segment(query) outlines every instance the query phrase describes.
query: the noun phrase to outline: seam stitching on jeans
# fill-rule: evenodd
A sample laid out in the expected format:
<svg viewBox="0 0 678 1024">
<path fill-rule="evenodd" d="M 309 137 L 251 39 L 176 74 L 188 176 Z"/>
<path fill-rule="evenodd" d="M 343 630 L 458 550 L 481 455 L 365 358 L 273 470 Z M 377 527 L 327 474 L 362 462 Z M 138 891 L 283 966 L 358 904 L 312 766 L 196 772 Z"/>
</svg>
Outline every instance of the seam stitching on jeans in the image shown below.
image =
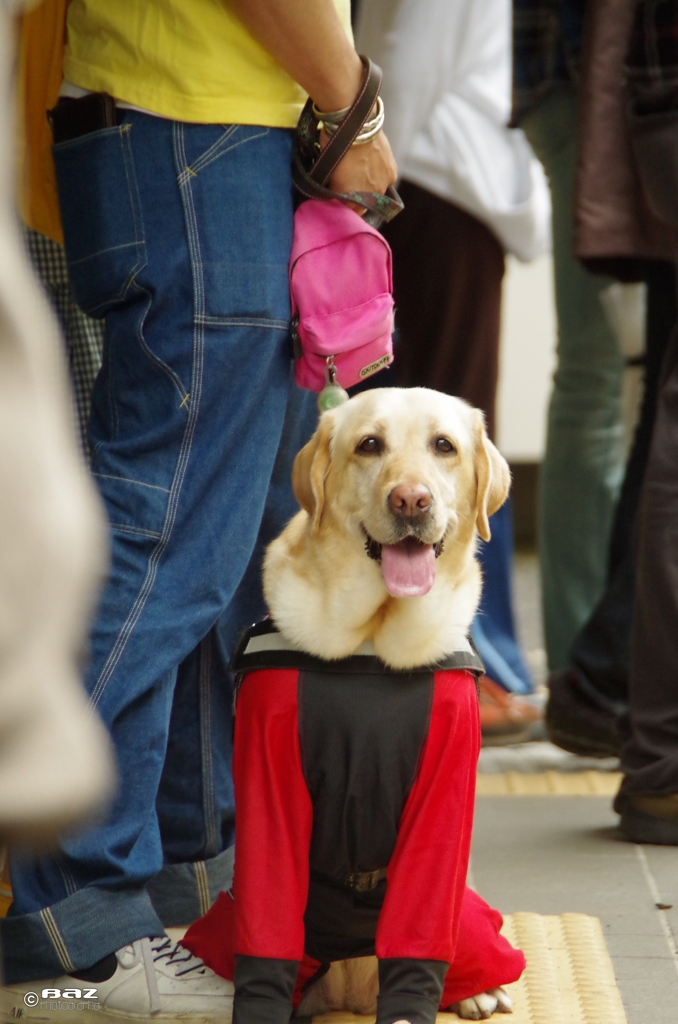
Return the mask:
<svg viewBox="0 0 678 1024">
<path fill-rule="evenodd" d="M 147 264 L 145 237 L 141 215 L 141 206 L 131 147 L 131 125 L 121 127 L 119 131 L 120 150 L 126 179 L 130 204 L 134 225 L 135 241 L 103 249 L 77 260 L 69 261 L 69 267 L 74 267 L 93 258 L 107 253 L 134 247 L 137 251 L 137 259 L 114 298 L 109 297 L 87 309 L 88 314 L 93 316 L 100 310 L 110 307 L 112 301 L 119 301 L 123 299 L 138 273 Z"/>
<path fill-rule="evenodd" d="M 60 932 L 55 919 L 50 908 L 44 908 L 39 913 L 56 953 L 62 967 L 66 973 L 70 973 L 74 971 L 75 967 L 69 955 L 66 945 Z"/>
<path fill-rule="evenodd" d="M 147 295 L 147 306 L 143 316 L 139 321 L 137 331 L 137 339 L 143 351 L 146 355 L 170 381 L 182 400 L 180 408 L 184 406 L 188 397 L 182 382 L 178 376 L 171 367 L 156 355 L 148 345 L 143 334 L 143 326 L 147 315 L 151 305 L 152 299 L 150 293 L 135 281 L 130 284 L 138 293 Z"/>
<path fill-rule="evenodd" d="M 103 694 L 124 651 L 128 641 L 141 615 L 155 583 L 159 561 L 166 547 L 176 520 L 179 498 L 186 472 L 197 422 L 197 415 L 200 404 L 203 372 L 204 338 L 202 332 L 194 329 L 191 392 L 195 397 L 195 401 L 190 403 L 186 424 L 176 464 L 160 539 L 149 557 L 146 574 L 136 599 L 102 669 L 90 699 L 90 714 L 94 711 Z M 204 292 L 201 278 L 196 269 L 201 266 L 198 258 L 200 254 L 193 237 L 197 231 L 190 187 L 180 189 L 184 206 L 189 253 L 191 257 L 196 306 L 201 313 L 204 309 Z M 183 141 L 183 124 L 175 122 L 173 126 L 173 142 L 176 167 L 185 166 L 185 151 Z"/>
<path fill-rule="evenodd" d="M 104 337 L 104 345 L 102 355 L 102 367 L 104 368 L 105 390 L 105 396 L 111 422 L 113 425 L 113 437 L 117 440 L 120 433 L 119 411 L 117 403 L 115 399 L 113 366 L 113 353 L 110 341 L 106 339 L 106 331 Z"/>
<path fill-rule="evenodd" d="M 205 169 L 208 165 L 236 148 L 256 139 L 264 136 L 268 134 L 270 130 L 268 127 L 254 134 L 250 135 L 246 138 L 235 142 L 229 146 L 224 146 L 224 144 L 233 133 L 221 138 L 214 146 L 210 148 L 204 156 L 213 153 L 207 159 L 199 158 L 192 166 L 184 165 L 184 169 L 179 176 L 179 183 L 182 188 L 187 182 L 191 175 L 191 171 L 195 172 L 199 172 Z M 234 130 L 244 126 L 236 125 L 232 126 Z"/>
<path fill-rule="evenodd" d="M 270 318 L 238 317 L 226 316 L 211 315 L 205 316 L 195 317 L 195 321 L 207 326 L 236 326 L 253 327 L 288 332 L 290 328 L 289 322 Z"/>
<path fill-rule="evenodd" d="M 209 911 L 211 904 L 208 875 L 206 865 L 204 861 L 199 861 L 194 863 L 195 873 L 198 891 L 200 917 Z"/>
<path fill-rule="evenodd" d="M 147 488 L 159 490 L 165 493 L 170 493 L 169 489 L 156 485 L 152 485 L 132 478 L 128 478 L 111 474 L 105 474 L 94 472 L 93 475 L 96 478 L 115 480 L 132 483 Z"/>
<path fill-rule="evenodd" d="M 77 136 L 76 138 L 67 140 L 54 144 L 52 148 L 57 152 L 69 149 L 81 147 L 83 144 L 87 144 L 89 137 L 92 133 L 88 133 L 85 135 Z M 97 134 L 101 137 L 118 133 L 125 129 L 127 126 L 120 126 L 117 125 L 96 129 Z"/>
<path fill-rule="evenodd" d="M 120 142 L 125 172 L 131 204 L 134 226 L 136 243 L 145 246 L 145 233 L 143 227 L 143 220 L 139 223 L 141 211 L 141 205 L 131 149 L 131 124 L 126 134 L 120 133 Z"/>
<path fill-rule="evenodd" d="M 214 800 L 214 778 L 211 745 L 211 715 L 210 688 L 212 653 L 210 632 L 201 642 L 199 656 L 198 694 L 199 702 L 201 771 L 203 788 L 203 815 L 205 823 L 205 856 L 216 856 L 218 840 Z"/>
<path fill-rule="evenodd" d="M 64 882 L 65 887 L 69 896 L 74 895 L 78 890 L 78 886 L 72 873 L 70 870 L 62 860 L 57 860 L 57 866 Z"/>
<path fill-rule="evenodd" d="M 134 242 L 126 243 L 100 250 L 83 257 L 74 260 L 72 259 L 68 261 L 68 266 L 73 267 L 92 259 L 92 258 L 112 252 L 128 248 L 136 248 L 140 243 L 136 239 Z M 139 268 L 135 266 L 136 268 L 134 272 Z"/>
<path fill-rule="evenodd" d="M 268 134 L 270 129 L 265 129 L 238 141 L 231 145 L 216 153 L 198 167 L 197 170 L 200 171 L 204 170 L 208 165 L 235 149 L 256 139 L 263 137 Z"/>
<path fill-rule="evenodd" d="M 132 535 L 136 535 L 158 541 L 160 538 L 161 534 L 157 531 L 148 530 L 143 528 L 130 526 L 129 525 L 112 522 L 110 524 L 110 530 Z"/>
<path fill-rule="evenodd" d="M 233 124 L 234 125 L 223 126 L 223 134 L 205 151 L 200 155 L 192 165 L 185 165 L 180 175 L 185 178 L 189 175 L 196 176 L 196 173 L 200 170 L 204 163 L 209 162 L 215 152 L 218 152 L 225 143 L 236 130 L 239 125 Z"/>
</svg>

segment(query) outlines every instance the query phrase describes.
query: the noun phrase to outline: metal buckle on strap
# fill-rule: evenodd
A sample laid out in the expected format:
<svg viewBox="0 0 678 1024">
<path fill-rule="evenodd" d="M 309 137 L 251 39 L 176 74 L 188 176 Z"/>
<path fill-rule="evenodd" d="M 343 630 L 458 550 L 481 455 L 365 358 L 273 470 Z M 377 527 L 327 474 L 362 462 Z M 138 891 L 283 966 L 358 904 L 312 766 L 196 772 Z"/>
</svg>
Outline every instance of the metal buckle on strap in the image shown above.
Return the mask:
<svg viewBox="0 0 678 1024">
<path fill-rule="evenodd" d="M 371 872 L 355 872 L 348 875 L 345 880 L 346 887 L 358 892 L 365 892 L 373 890 L 382 879 L 386 878 L 386 868 L 381 868 Z"/>
</svg>

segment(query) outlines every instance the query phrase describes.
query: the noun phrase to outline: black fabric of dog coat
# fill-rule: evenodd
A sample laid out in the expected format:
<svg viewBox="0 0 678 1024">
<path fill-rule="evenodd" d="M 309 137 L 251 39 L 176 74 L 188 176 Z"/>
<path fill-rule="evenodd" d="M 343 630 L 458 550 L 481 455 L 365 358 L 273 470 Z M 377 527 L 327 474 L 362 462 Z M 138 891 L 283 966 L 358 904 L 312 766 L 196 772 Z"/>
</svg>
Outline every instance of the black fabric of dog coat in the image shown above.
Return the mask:
<svg viewBox="0 0 678 1024">
<path fill-rule="evenodd" d="M 434 711 L 436 686 L 455 689 L 462 684 L 461 673 L 481 673 L 481 660 L 470 650 L 456 652 L 437 665 L 411 671 L 390 670 L 373 654 L 358 654 L 346 659 L 330 662 L 290 649 L 268 621 L 250 630 L 232 663 L 238 679 L 237 693 L 255 702 L 264 729 L 271 702 L 258 688 L 294 686 L 292 700 L 296 699 L 295 730 L 303 776 L 300 780 L 312 802 L 312 825 L 308 847 L 309 886 L 303 919 L 304 933 L 303 952 L 322 963 L 377 953 L 377 933 L 387 891 L 386 872 L 394 853 L 405 808 L 419 773 Z M 404 955 L 380 957 L 379 1024 L 403 1007 L 413 1024 L 431 1024 L 438 1007 L 449 959 L 409 955 L 407 939 L 401 946 Z M 236 949 L 236 1024 L 252 1019 L 246 1008 L 253 998 L 257 944 L 270 951 L 270 937 L 251 938 L 257 927 L 248 921 L 250 949 Z M 269 992 L 280 992 L 280 967 L 289 957 L 260 956 L 259 981 L 272 972 Z M 445 811 L 436 804 L 419 807 L 418 828 L 422 831 Z M 250 786 L 259 769 L 255 762 L 258 741 L 248 744 Z M 270 810 L 270 772 L 275 764 L 263 768 L 262 782 Z M 439 928 L 430 949 L 447 949 L 448 941 Z M 290 1010 L 280 1003 L 277 1010 L 269 1004 L 272 1024 Z M 438 711 L 438 735 L 446 729 L 442 704 Z M 257 757 L 276 758 L 270 742 Z M 241 899 L 236 856 L 236 905 Z M 271 848 L 267 863 L 276 857 L 279 843 Z M 258 1020 L 263 1008 L 258 1000 L 256 1012 Z"/>
</svg>

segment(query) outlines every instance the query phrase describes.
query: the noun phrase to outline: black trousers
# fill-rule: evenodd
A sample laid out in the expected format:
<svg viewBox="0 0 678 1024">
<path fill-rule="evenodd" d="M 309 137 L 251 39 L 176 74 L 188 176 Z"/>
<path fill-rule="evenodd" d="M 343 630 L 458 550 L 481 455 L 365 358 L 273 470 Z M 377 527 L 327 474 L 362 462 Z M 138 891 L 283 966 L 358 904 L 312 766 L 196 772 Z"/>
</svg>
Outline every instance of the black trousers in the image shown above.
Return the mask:
<svg viewBox="0 0 678 1024">
<path fill-rule="evenodd" d="M 475 217 L 414 183 L 404 180 L 398 186 L 406 207 L 404 211 L 382 230 L 392 249 L 398 347 L 394 364 L 395 384 L 400 387 L 426 387 L 460 397 L 484 411 L 490 436 L 494 436 L 496 392 L 497 388 L 502 280 L 504 273 L 504 253 L 501 245 L 493 233 Z"/>
<path fill-rule="evenodd" d="M 621 757 L 624 776 L 622 792 L 653 795 L 678 794 L 678 324 L 674 329 L 663 363 L 654 428 L 639 510 L 636 587 L 631 644 L 631 668 L 629 688 L 629 710 L 622 723 L 623 744 Z M 678 232 L 678 96 L 675 91 L 674 70 L 669 70 L 674 89 L 669 95 L 668 110 L 665 83 L 652 83 L 637 95 L 630 121 L 636 158 L 647 197 L 657 213 Z M 656 11 L 666 10 L 661 4 Z"/>
<path fill-rule="evenodd" d="M 631 669 L 629 687 L 629 710 L 622 720 L 624 791 L 659 795 L 678 792 L 678 330 L 674 330 L 665 358 L 654 429 L 639 512 L 636 593 L 631 640 Z"/>
<path fill-rule="evenodd" d="M 662 367 L 677 314 L 674 266 L 667 263 L 648 263 L 645 272 L 647 287 L 646 347 L 643 402 L 616 512 L 611 536 L 606 587 L 592 614 L 575 639 L 570 655 L 571 664 L 576 668 L 580 684 L 593 701 L 618 715 L 628 707 L 631 660 L 631 640 L 636 578 L 636 547 L 637 517 L 642 487 L 650 454 Z"/>
</svg>

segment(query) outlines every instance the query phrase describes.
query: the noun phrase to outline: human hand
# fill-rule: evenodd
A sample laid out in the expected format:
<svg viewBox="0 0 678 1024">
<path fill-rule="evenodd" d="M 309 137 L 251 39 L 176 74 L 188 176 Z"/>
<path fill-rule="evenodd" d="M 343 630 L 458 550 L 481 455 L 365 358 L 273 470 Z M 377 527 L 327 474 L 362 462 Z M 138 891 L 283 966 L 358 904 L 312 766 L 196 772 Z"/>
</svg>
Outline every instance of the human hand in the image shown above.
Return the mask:
<svg viewBox="0 0 678 1024">
<path fill-rule="evenodd" d="M 387 138 L 382 130 L 372 141 L 364 145 L 350 147 L 346 154 L 331 175 L 328 184 L 333 191 L 343 193 L 354 191 L 366 191 L 384 194 L 390 185 L 396 184 L 397 176 L 397 166 Z M 322 129 L 320 143 L 322 149 L 327 143 L 327 134 Z M 361 206 L 357 211 L 361 213 L 365 211 Z"/>
</svg>

